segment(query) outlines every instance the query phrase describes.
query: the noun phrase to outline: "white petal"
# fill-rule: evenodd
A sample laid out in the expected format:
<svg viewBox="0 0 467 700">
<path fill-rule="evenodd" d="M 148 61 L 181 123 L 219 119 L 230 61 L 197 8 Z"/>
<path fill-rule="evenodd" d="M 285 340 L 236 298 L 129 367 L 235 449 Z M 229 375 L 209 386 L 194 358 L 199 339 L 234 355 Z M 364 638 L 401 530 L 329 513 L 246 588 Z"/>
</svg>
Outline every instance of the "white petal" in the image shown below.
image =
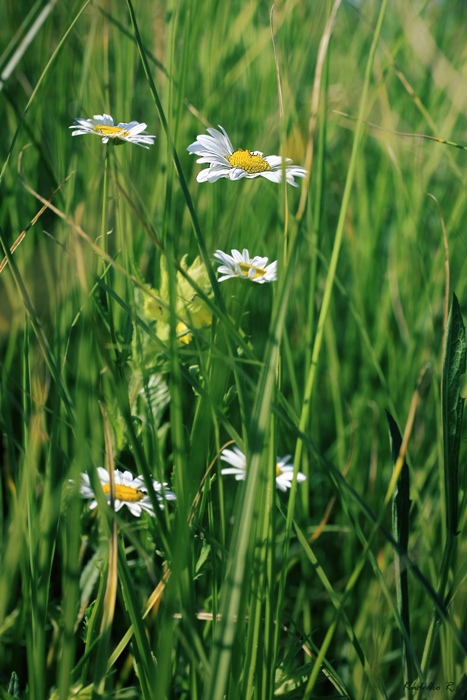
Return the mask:
<svg viewBox="0 0 467 700">
<path fill-rule="evenodd" d="M 224 475 L 228 475 L 233 474 L 241 476 L 245 476 L 246 475 L 246 471 L 238 468 L 236 467 L 230 467 L 228 468 L 224 468 L 221 470 L 221 474 Z"/>
<path fill-rule="evenodd" d="M 250 177 L 250 174 L 246 172 L 246 171 L 239 168 L 231 168 L 229 171 L 228 176 L 231 180 L 235 181 L 246 177 Z"/>
<path fill-rule="evenodd" d="M 130 502 L 126 502 L 125 504 L 130 512 L 136 517 L 140 516 L 142 511 L 140 505 L 137 503 Z"/>
<path fill-rule="evenodd" d="M 213 256 L 214 258 L 220 262 L 230 265 L 234 263 L 235 261 L 233 257 L 224 252 L 220 250 L 216 250 Z"/>
<path fill-rule="evenodd" d="M 110 478 L 108 473 L 107 470 L 102 467 L 98 466 L 100 467 L 97 467 L 97 471 L 100 482 L 104 484 L 109 483 L 109 478 Z"/>
<path fill-rule="evenodd" d="M 279 156 L 271 155 L 273 156 L 267 156 L 263 159 L 270 165 L 271 168 L 275 169 L 277 168 L 282 169 L 282 162 L 286 166 L 292 162 L 293 161 L 289 158 L 285 158 L 283 159 Z"/>
<path fill-rule="evenodd" d="M 249 262 L 252 266 L 261 268 L 265 269 L 269 258 L 265 257 L 256 256 Z"/>
<path fill-rule="evenodd" d="M 214 182 L 221 178 L 225 177 L 225 173 L 221 170 L 215 170 L 211 168 L 207 168 L 209 169 L 201 170 L 198 174 L 196 178 L 198 182 Z"/>
<path fill-rule="evenodd" d="M 221 460 L 226 462 L 239 469 L 246 469 L 246 458 L 242 451 L 236 446 L 232 449 L 234 450 L 226 449 L 223 450 L 220 456 Z"/>
<path fill-rule="evenodd" d="M 250 262 L 250 258 L 248 249 L 244 248 L 240 253 L 240 251 L 236 249 L 232 249 L 231 252 L 232 258 L 235 262 L 236 263 L 248 263 Z"/>
<path fill-rule="evenodd" d="M 145 510 L 147 512 L 153 517 L 154 517 L 154 510 L 151 503 L 145 500 L 139 503 L 141 510 Z"/>
<path fill-rule="evenodd" d="M 281 182 L 282 176 L 282 171 L 277 171 L 270 170 L 259 173 L 261 174 L 259 175 L 272 182 L 279 183 Z"/>
</svg>

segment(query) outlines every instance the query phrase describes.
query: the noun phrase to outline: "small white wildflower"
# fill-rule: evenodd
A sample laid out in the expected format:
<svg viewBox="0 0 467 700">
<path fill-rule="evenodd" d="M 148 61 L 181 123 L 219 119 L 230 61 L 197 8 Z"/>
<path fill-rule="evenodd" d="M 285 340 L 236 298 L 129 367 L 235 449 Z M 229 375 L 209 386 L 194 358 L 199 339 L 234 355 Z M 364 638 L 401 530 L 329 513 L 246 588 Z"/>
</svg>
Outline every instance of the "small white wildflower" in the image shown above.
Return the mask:
<svg viewBox="0 0 467 700">
<path fill-rule="evenodd" d="M 277 458 L 276 471 L 276 484 L 277 488 L 284 492 L 291 488 L 293 477 L 294 465 L 288 463 L 291 458 L 291 454 L 286 456 Z M 301 483 L 306 480 L 306 476 L 302 472 L 297 472 L 297 483 Z"/>
<path fill-rule="evenodd" d="M 222 276 L 218 278 L 219 282 L 232 278 L 238 277 L 252 281 L 261 284 L 277 280 L 277 260 L 268 265 L 268 258 L 257 256 L 250 258 L 248 249 L 243 249 L 242 253 L 236 249 L 232 249 L 230 255 L 218 249 L 214 254 L 215 261 L 220 264 L 218 271 Z"/>
<path fill-rule="evenodd" d="M 226 448 L 222 451 L 220 456 L 221 460 L 232 466 L 222 468 L 221 475 L 234 475 L 236 480 L 243 480 L 246 478 L 247 466 L 245 454 L 235 445 L 232 450 Z M 294 465 L 289 463 L 291 456 L 287 455 L 284 457 L 277 457 L 276 464 L 276 487 L 280 490 L 284 492 L 291 488 L 293 477 Z M 306 476 L 302 472 L 297 472 L 297 482 L 301 483 L 306 480 Z"/>
<path fill-rule="evenodd" d="M 156 137 L 145 132 L 147 124 L 134 121 L 127 123 L 119 123 L 115 126 L 113 119 L 110 115 L 104 114 L 102 115 L 96 115 L 91 119 L 75 118 L 75 123 L 69 128 L 74 130 L 71 136 L 91 134 L 99 136 L 103 143 L 114 142 L 114 143 L 127 142 L 146 148 L 153 144 Z"/>
<path fill-rule="evenodd" d="M 305 177 L 307 172 L 303 167 L 292 164 L 291 159 L 273 155 L 263 157 L 262 151 L 253 151 L 241 149 L 235 151 L 227 133 L 221 125 L 221 131 L 214 128 L 207 129 L 209 135 L 202 134 L 197 136 L 197 140 L 187 148 L 188 152 L 199 156 L 197 163 L 209 163 L 209 168 L 200 171 L 197 176 L 197 182 L 214 182 L 221 178 L 227 178 L 231 180 L 238 180 L 244 178 L 250 178 L 263 177 L 275 183 L 281 182 L 284 170 L 287 183 L 293 186 L 298 187 L 293 177 Z"/>
<path fill-rule="evenodd" d="M 154 517 L 154 511 L 143 477 L 139 476 L 135 478 L 129 471 L 122 472 L 116 469 L 114 473 L 115 489 L 114 507 L 116 511 L 120 510 L 123 506 L 127 507 L 133 515 L 137 517 L 141 516 L 143 509 Z M 90 510 L 96 508 L 97 500 L 88 475 L 81 472 L 80 479 L 80 494 L 82 498 L 92 499 L 89 505 Z M 164 500 L 175 500 L 176 496 L 173 492 L 167 489 L 167 485 L 153 479 L 153 488 L 160 506 L 162 509 Z M 110 504 L 110 478 L 107 470 L 101 467 L 97 467 L 97 473 L 108 504 Z"/>
</svg>

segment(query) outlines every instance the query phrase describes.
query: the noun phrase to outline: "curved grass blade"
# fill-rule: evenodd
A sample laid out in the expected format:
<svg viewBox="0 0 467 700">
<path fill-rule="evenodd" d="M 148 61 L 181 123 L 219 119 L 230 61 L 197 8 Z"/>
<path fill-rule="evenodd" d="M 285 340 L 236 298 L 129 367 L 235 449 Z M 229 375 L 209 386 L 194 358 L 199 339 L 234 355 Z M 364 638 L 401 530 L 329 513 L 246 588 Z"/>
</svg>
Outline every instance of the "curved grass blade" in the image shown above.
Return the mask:
<svg viewBox="0 0 467 700">
<path fill-rule="evenodd" d="M 9 46 L 0 59 L 0 91 L 1 91 L 33 40 L 37 35 L 55 5 L 58 0 L 50 0 L 46 5 L 42 7 L 40 2 L 36 2 L 19 29 Z"/>
<path fill-rule="evenodd" d="M 438 143 L 456 148 L 460 150 L 467 151 L 467 145 L 462 144 L 454 141 L 423 133 L 408 132 L 397 130 L 387 129 L 380 125 L 364 120 L 365 125 L 377 131 L 383 132 L 408 138 L 415 138 L 429 140 Z M 341 111 L 339 110 L 333 110 L 334 113 L 353 121 L 357 121 L 357 117 Z"/>
<path fill-rule="evenodd" d="M 408 551 L 410 499 L 410 482 L 409 469 L 404 455 L 403 463 L 393 496 L 392 523 L 394 539 L 398 542 L 402 553 L 406 555 Z M 407 568 L 402 564 L 400 552 L 395 552 L 395 575 L 398 611 L 407 633 L 407 637 L 410 638 L 410 617 L 409 606 L 408 573 Z M 386 411 L 388 425 L 393 465 L 395 469 L 401 454 L 402 436 L 396 422 L 390 412 Z M 411 658 L 407 652 L 406 643 L 403 635 L 401 639 L 405 686 L 410 685 L 413 679 Z"/>
<path fill-rule="evenodd" d="M 466 371 L 466 335 L 459 304 L 457 298 L 454 294 L 447 327 L 444 354 L 442 385 L 442 403 L 445 483 L 446 517 L 446 524 L 448 532 L 452 535 L 457 535 L 458 520 L 459 466 L 459 457 L 464 403 L 464 399 L 461 395 L 462 377 Z"/>
<path fill-rule="evenodd" d="M 459 482 L 458 473 L 460 442 L 463 415 L 464 399 L 461 395 L 462 378 L 466 370 L 466 339 L 464 326 L 457 298 L 454 294 L 448 321 L 445 339 L 442 382 L 443 451 L 444 459 L 445 501 L 447 535 L 438 586 L 438 596 L 444 602 L 451 564 L 455 556 L 458 519 L 458 494 Z M 427 636 L 422 661 L 423 670 L 429 667 L 441 621 L 438 611 L 434 610 Z"/>
</svg>

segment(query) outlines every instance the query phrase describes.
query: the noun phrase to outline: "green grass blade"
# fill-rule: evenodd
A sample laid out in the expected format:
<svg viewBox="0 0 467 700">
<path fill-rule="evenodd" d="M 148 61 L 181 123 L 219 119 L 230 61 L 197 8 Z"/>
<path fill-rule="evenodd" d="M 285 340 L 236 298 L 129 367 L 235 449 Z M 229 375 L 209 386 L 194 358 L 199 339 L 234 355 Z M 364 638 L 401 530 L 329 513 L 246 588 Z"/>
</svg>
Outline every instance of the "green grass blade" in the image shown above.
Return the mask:
<svg viewBox="0 0 467 700">
<path fill-rule="evenodd" d="M 91 1 L 92 0 L 85 0 L 83 5 L 71 22 L 51 56 L 46 66 L 41 74 L 29 99 L 22 115 L 21 120 L 16 130 L 9 148 L 7 156 L 0 172 L 0 185 L 2 181 L 13 149 L 29 109 L 35 98 L 44 79 L 60 52 L 73 28 L 84 11 Z"/>
<path fill-rule="evenodd" d="M 410 482 L 409 469 L 405 457 L 393 496 L 392 519 L 394 539 L 398 542 L 404 555 L 408 554 L 409 526 L 409 513 L 411 504 L 410 495 Z M 406 631 L 408 640 L 410 638 L 410 615 L 408 581 L 408 570 L 402 563 L 399 552 L 395 552 L 395 576 L 398 608 L 400 617 Z M 402 436 L 394 419 L 390 413 L 386 411 L 389 430 L 392 459 L 394 468 L 398 460 L 402 443 Z M 411 660 L 406 647 L 406 638 L 403 634 L 401 638 L 402 650 L 402 661 L 404 668 L 404 678 L 406 683 L 411 684 L 413 677 Z"/>
<path fill-rule="evenodd" d="M 134 589 L 130 570 L 127 562 L 124 548 L 121 541 L 119 541 L 118 548 L 118 573 L 126 610 L 130 619 L 133 631 L 135 648 L 135 656 L 137 663 L 142 695 L 145 700 L 152 700 L 157 689 L 155 688 L 156 666 L 154 658 L 150 648 L 147 634 L 140 610 L 141 606 L 137 599 Z"/>
<path fill-rule="evenodd" d="M 461 444 L 461 434 L 464 404 L 464 399 L 461 395 L 462 384 L 466 369 L 467 350 L 465 328 L 457 298 L 454 294 L 446 330 L 443 365 L 442 386 L 443 447 L 444 457 L 444 490 L 447 534 L 440 571 L 438 587 L 438 594 L 441 599 L 445 598 L 450 569 L 454 560 L 457 546 L 458 524 L 459 476 L 459 455 Z M 434 610 L 426 639 L 422 662 L 422 666 L 425 671 L 430 664 L 440 623 L 439 611 Z"/>
<path fill-rule="evenodd" d="M 466 370 L 467 346 L 465 328 L 457 296 L 453 295 L 451 310 L 449 315 L 444 352 L 442 391 L 443 434 L 444 454 L 445 490 L 446 523 L 447 529 L 453 536 L 458 534 L 459 464 L 459 456 L 461 444 L 461 435 L 464 404 L 465 399 L 460 395 Z"/>
</svg>

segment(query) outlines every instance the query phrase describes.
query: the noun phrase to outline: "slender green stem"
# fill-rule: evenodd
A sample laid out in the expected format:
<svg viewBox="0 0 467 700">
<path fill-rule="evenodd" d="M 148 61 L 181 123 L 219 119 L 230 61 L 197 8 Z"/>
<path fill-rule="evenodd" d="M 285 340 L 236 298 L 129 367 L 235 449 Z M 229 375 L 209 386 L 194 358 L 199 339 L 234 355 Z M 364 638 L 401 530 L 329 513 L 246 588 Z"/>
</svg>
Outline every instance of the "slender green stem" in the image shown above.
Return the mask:
<svg viewBox="0 0 467 700">
<path fill-rule="evenodd" d="M 102 208 L 101 219 L 101 241 L 104 254 L 108 254 L 109 209 L 109 186 L 110 150 L 112 146 L 107 143 L 105 150 L 103 180 Z M 106 301 L 107 311 L 111 340 L 117 359 L 118 366 L 118 350 L 117 339 L 114 321 L 113 308 L 112 300 L 110 295 L 106 292 Z M 107 283 L 109 287 L 112 287 L 111 277 L 112 275 L 112 267 L 107 265 L 103 259 L 103 278 Z"/>
</svg>

